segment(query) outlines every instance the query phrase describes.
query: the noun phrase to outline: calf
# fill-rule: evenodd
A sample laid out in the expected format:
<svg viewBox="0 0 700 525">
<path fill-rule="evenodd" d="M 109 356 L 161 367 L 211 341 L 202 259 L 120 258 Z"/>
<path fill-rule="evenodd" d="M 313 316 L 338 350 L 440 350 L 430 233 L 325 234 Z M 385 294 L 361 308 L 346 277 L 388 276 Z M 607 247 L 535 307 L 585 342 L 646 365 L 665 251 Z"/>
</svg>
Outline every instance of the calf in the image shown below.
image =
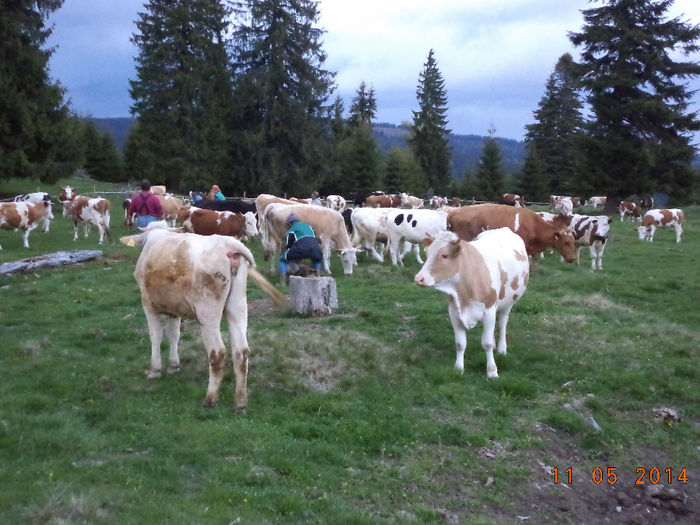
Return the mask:
<svg viewBox="0 0 700 525">
<path fill-rule="evenodd" d="M 388 241 L 388 247 L 391 259 L 393 265 L 403 265 L 403 258 L 407 252 L 406 249 L 399 255 L 399 248 L 402 241 L 406 241 L 417 246 L 427 238 L 434 237 L 446 229 L 446 223 L 447 213 L 440 211 L 427 209 L 405 210 L 390 210 L 385 218 Z M 419 264 L 423 263 L 418 252 L 415 253 Z"/>
<path fill-rule="evenodd" d="M 111 239 L 110 224 L 110 210 L 111 204 L 109 200 L 102 198 L 92 198 L 75 194 L 75 189 L 70 186 L 66 186 L 61 189 L 59 196 L 59 200 L 63 206 L 63 216 L 72 218 L 74 225 L 74 240 L 78 240 L 78 224 L 82 222 L 84 225 L 84 237 L 87 238 L 91 223 L 98 227 L 99 235 L 99 244 L 103 244 L 105 235 Z"/>
<path fill-rule="evenodd" d="M 618 208 L 620 215 L 620 220 L 623 221 L 625 215 L 629 214 L 635 220 L 640 220 L 641 216 L 640 215 L 639 208 L 636 203 L 630 201 L 626 201 L 622 200 L 619 205 Z"/>
<path fill-rule="evenodd" d="M 225 369 L 226 349 L 221 336 L 220 326 L 222 315 L 227 318 L 235 379 L 235 411 L 243 411 L 247 405 L 247 380 L 249 349 L 247 338 L 247 324 L 248 316 L 246 294 L 248 276 L 280 305 L 285 299 L 256 271 L 252 252 L 238 240 L 220 235 L 202 236 L 185 233 L 176 233 L 160 229 L 151 229 L 138 235 L 123 237 L 119 241 L 129 246 L 144 246 L 133 272 L 141 293 L 141 301 L 147 320 L 151 345 L 151 367 L 147 378 L 152 379 L 161 377 L 161 344 L 163 336 L 163 323 L 170 347 L 168 373 L 178 373 L 180 368 L 178 349 L 182 317 L 195 319 L 199 326 L 209 364 L 209 382 L 203 405 L 209 407 L 217 403 Z"/>
<path fill-rule="evenodd" d="M 4 202 L 0 203 L 0 228 L 10 230 L 19 229 L 22 234 L 24 248 L 29 248 L 28 237 L 30 232 L 37 227 L 39 222 L 45 219 L 52 220 L 53 217 L 50 200 L 38 202 L 23 201 L 25 202 Z"/>
<path fill-rule="evenodd" d="M 235 237 L 240 239 L 246 236 L 252 237 L 258 234 L 255 216 L 250 212 L 244 214 L 225 211 L 221 212 L 193 207 L 182 207 L 181 211 L 178 215 L 178 219 L 182 224 L 184 231 L 201 235 L 222 235 Z"/>
<path fill-rule="evenodd" d="M 454 333 L 456 348 L 455 368 L 462 373 L 464 369 L 464 355 L 467 344 L 466 330 L 473 328 L 479 321 L 483 322 L 482 346 L 486 354 L 486 371 L 489 378 L 499 377 L 493 354 L 495 343 L 495 327 L 497 322 L 499 334 L 497 353 L 507 354 L 506 329 L 510 311 L 517 300 L 524 294 L 529 278 L 529 264 L 524 242 L 520 237 L 507 228 L 500 228 L 482 233 L 472 242 L 461 241 L 453 232 L 442 232 L 428 247 L 425 263 L 414 279 L 416 284 L 424 287 L 431 286 L 447 294 L 449 303 L 448 310 Z"/>
<path fill-rule="evenodd" d="M 18 195 L 13 198 L 13 202 L 28 202 L 32 203 L 49 202 L 51 198 L 49 194 L 45 192 L 34 192 L 32 193 L 22 194 Z M 53 215 L 49 216 L 47 213 L 41 220 L 44 225 L 44 232 L 49 232 L 50 226 L 50 221 L 53 220 Z"/>
<path fill-rule="evenodd" d="M 638 234 L 640 240 L 647 240 L 653 243 L 654 234 L 657 228 L 664 228 L 669 227 L 674 229 L 676 234 L 676 242 L 680 244 L 682 235 L 682 224 L 684 221 L 684 212 L 679 209 L 653 209 L 646 212 L 642 220 L 642 225 L 637 228 Z"/>
</svg>

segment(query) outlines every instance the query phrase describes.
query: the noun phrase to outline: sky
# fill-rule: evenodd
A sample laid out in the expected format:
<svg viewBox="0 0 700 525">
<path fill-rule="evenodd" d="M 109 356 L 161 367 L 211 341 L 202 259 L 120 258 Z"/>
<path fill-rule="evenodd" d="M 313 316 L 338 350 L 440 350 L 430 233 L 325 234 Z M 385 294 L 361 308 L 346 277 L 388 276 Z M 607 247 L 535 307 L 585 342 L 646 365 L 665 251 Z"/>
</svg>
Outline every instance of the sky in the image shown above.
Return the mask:
<svg viewBox="0 0 700 525">
<path fill-rule="evenodd" d="M 585 0 L 399 0 L 320 0 L 318 28 L 324 29 L 323 50 L 327 55 L 325 67 L 336 73 L 337 93 L 344 99 L 346 111 L 362 81 L 374 89 L 377 105 L 376 122 L 399 124 L 412 121 L 412 112 L 418 109 L 416 94 L 420 74 L 432 48 L 440 72 L 445 82 L 448 128 L 459 134 L 487 135 L 492 128 L 498 137 L 523 140 L 526 125 L 534 122 L 533 112 L 544 93 L 545 84 L 560 56 L 568 51 L 577 59 L 577 51 L 567 37 L 568 32 L 579 32 L 583 25 L 582 11 L 602 4 Z M 144 0 L 66 0 L 63 7 L 48 20 L 54 27 L 48 45 L 57 46 L 50 62 L 50 74 L 65 87 L 72 107 L 79 115 L 97 117 L 125 117 L 130 115 L 129 81 L 136 78 L 134 61 L 137 51 L 130 41 L 139 12 L 144 10 Z M 677 0 L 667 15 L 696 24 L 700 23 L 700 0 Z M 689 109 L 700 112 L 700 96 L 698 92 Z M 700 79 L 694 79 L 689 85 L 689 89 L 700 89 Z M 698 55 L 690 57 L 674 56 L 675 60 L 700 60 Z"/>
</svg>

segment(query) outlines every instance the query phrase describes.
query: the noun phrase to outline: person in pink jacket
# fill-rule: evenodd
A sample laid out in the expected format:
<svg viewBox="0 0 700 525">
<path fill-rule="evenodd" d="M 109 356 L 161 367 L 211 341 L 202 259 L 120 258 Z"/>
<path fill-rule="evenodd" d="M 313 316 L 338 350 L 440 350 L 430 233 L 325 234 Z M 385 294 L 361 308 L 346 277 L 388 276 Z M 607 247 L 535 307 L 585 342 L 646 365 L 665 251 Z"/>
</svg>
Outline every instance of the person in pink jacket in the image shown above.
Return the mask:
<svg viewBox="0 0 700 525">
<path fill-rule="evenodd" d="M 150 191 L 151 184 L 147 179 L 141 182 L 141 192 L 133 197 L 129 209 L 130 216 L 136 215 L 136 223 L 139 228 L 143 228 L 152 222 L 159 220 L 163 217 L 163 209 L 160 201 L 157 196 Z"/>
</svg>

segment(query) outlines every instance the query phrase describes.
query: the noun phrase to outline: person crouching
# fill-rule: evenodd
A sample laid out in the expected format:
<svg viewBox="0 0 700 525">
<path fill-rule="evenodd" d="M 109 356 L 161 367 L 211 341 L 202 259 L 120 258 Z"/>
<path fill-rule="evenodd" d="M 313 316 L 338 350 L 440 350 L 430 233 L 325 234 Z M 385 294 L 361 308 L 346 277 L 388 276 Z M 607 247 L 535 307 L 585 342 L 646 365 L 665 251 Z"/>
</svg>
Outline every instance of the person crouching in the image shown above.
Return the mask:
<svg viewBox="0 0 700 525">
<path fill-rule="evenodd" d="M 299 220 L 295 214 L 291 213 L 287 218 L 288 230 L 286 236 L 286 248 L 279 258 L 279 273 L 284 276 L 288 273 L 296 273 L 299 269 L 299 261 L 303 259 L 310 259 L 317 276 L 320 271 L 322 259 L 322 252 L 319 243 L 311 226 Z"/>
</svg>

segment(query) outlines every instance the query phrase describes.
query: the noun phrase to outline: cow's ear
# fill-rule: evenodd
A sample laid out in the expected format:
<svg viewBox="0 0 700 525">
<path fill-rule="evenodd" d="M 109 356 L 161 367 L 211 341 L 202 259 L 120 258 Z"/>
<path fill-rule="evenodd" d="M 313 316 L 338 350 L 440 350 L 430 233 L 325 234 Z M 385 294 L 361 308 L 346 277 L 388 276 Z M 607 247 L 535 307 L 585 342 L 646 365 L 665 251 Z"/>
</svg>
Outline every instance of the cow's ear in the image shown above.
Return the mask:
<svg viewBox="0 0 700 525">
<path fill-rule="evenodd" d="M 426 249 L 428 247 L 433 243 L 434 239 L 429 235 L 423 240 L 423 244 Z"/>
<path fill-rule="evenodd" d="M 449 242 L 449 253 L 450 257 L 456 257 L 458 254 L 460 250 L 460 241 L 459 239 L 455 239 Z"/>
</svg>

